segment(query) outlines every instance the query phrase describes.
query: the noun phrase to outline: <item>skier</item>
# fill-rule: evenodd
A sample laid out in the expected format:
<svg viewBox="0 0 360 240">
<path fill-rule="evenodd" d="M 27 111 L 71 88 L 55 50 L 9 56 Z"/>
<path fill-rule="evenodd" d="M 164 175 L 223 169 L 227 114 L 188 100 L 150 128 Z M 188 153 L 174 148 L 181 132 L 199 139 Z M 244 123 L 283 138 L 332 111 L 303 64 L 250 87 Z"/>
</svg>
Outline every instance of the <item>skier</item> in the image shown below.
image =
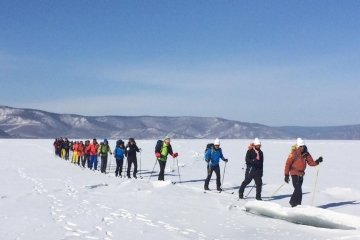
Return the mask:
<svg viewBox="0 0 360 240">
<path fill-rule="evenodd" d="M 54 143 L 53 144 L 55 152 L 56 157 L 58 154 L 58 139 L 55 139 Z"/>
<path fill-rule="evenodd" d="M 69 160 L 69 153 L 70 143 L 68 139 L 66 137 L 65 140 L 63 143 L 63 150 L 65 150 L 65 160 Z"/>
<path fill-rule="evenodd" d="M 131 165 L 134 164 L 134 167 L 133 176 L 136 180 L 137 166 L 137 158 L 136 153 L 140 151 L 141 149 L 138 148 L 134 139 L 135 138 L 129 138 L 129 141 L 126 147 L 126 155 L 128 163 L 127 173 L 127 177 L 131 179 L 130 175 Z"/>
<path fill-rule="evenodd" d="M 115 148 L 113 153 L 116 160 L 116 164 L 115 177 L 119 177 L 118 176 L 122 177 L 122 169 L 124 156 L 126 152 L 126 150 L 124 147 L 124 142 L 120 140 L 117 142 L 116 148 Z"/>
<path fill-rule="evenodd" d="M 73 154 L 72 163 L 76 164 L 78 159 L 78 150 L 77 152 L 78 145 L 78 141 L 75 141 L 73 147 L 72 146 L 73 152 Z"/>
<path fill-rule="evenodd" d="M 77 163 L 80 167 L 80 161 L 82 164 L 81 166 L 85 164 L 83 164 L 84 159 L 83 161 L 84 146 L 83 141 L 81 141 L 78 143 L 77 150 L 77 154 L 78 158 Z"/>
<path fill-rule="evenodd" d="M 101 155 L 101 173 L 105 173 L 106 174 L 107 161 L 108 157 L 108 153 L 112 154 L 110 147 L 108 144 L 108 140 L 107 139 L 103 139 L 105 140 L 101 143 L 100 142 L 100 147 L 98 149 L 98 153 L 100 157 Z"/>
<path fill-rule="evenodd" d="M 168 136 L 166 136 L 164 140 L 165 141 L 158 140 L 155 149 L 155 155 L 158 161 L 160 166 L 160 170 L 158 178 L 159 181 L 164 181 L 164 175 L 166 164 L 168 154 L 169 154 L 174 158 L 178 157 L 178 153 L 173 153 L 173 151 L 170 142 L 170 137 Z"/>
<path fill-rule="evenodd" d="M 58 151 L 58 155 L 61 159 L 62 155 L 62 151 L 63 139 L 61 136 L 58 141 L 58 146 L 57 144 Z"/>
<path fill-rule="evenodd" d="M 88 140 L 85 141 L 84 152 L 84 158 L 83 167 L 85 167 L 85 163 L 89 169 L 90 167 L 90 149 L 88 148 L 90 144 L 90 141 Z"/>
<path fill-rule="evenodd" d="M 208 149 L 205 155 L 205 160 L 208 164 L 207 165 L 207 177 L 205 181 L 204 188 L 206 190 L 210 190 L 209 188 L 209 184 L 212 174 L 213 171 L 215 171 L 216 177 L 216 181 L 217 189 L 218 191 L 222 191 L 221 187 L 220 176 L 220 171 L 219 162 L 221 158 L 224 162 L 228 162 L 228 159 L 225 159 L 222 153 L 222 151 L 220 147 L 220 141 L 217 137 L 214 143 L 214 147 L 210 149 Z"/>
<path fill-rule="evenodd" d="M 289 174 L 291 175 L 294 191 L 289 202 L 292 207 L 296 207 L 297 205 L 301 205 L 302 199 L 302 185 L 305 173 L 306 163 L 310 166 L 314 166 L 318 165 L 323 161 L 323 157 L 319 157 L 315 162 L 312 157 L 308 151 L 304 141 L 300 138 L 297 139 L 297 144 L 292 147 L 292 151 L 288 157 L 285 166 L 285 177 L 284 181 L 288 184 L 290 180 L 289 178 Z"/>
<path fill-rule="evenodd" d="M 98 144 L 96 138 L 94 138 L 93 141 L 88 147 L 90 154 L 90 169 L 92 170 L 94 167 L 94 171 L 97 170 L 97 157 L 99 145 Z"/>
<path fill-rule="evenodd" d="M 256 186 L 256 199 L 258 200 L 262 200 L 261 197 L 262 184 L 263 168 L 263 164 L 264 158 L 263 153 L 260 148 L 261 148 L 261 143 L 258 138 L 255 138 L 254 142 L 250 144 L 250 145 L 246 154 L 245 161 L 247 166 L 245 174 L 245 178 L 240 187 L 239 192 L 239 198 L 243 200 L 243 194 L 246 186 L 254 179 Z"/>
</svg>

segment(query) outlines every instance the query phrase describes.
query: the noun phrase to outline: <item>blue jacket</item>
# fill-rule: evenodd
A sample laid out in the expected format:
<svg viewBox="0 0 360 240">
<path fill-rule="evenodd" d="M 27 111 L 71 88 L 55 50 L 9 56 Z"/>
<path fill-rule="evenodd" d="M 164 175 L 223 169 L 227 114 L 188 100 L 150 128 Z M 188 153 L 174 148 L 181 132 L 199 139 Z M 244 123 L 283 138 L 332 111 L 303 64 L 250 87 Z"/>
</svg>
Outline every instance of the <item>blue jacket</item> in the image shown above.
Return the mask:
<svg viewBox="0 0 360 240">
<path fill-rule="evenodd" d="M 117 161 L 118 160 L 123 160 L 125 153 L 125 148 L 120 148 L 116 147 L 114 151 L 114 155 Z"/>
<path fill-rule="evenodd" d="M 217 149 L 219 150 L 212 149 L 208 149 L 205 155 L 205 158 L 207 161 L 210 160 L 208 164 L 210 166 L 218 166 L 219 164 L 220 159 L 225 160 L 224 156 L 223 156 L 221 148 Z"/>
</svg>

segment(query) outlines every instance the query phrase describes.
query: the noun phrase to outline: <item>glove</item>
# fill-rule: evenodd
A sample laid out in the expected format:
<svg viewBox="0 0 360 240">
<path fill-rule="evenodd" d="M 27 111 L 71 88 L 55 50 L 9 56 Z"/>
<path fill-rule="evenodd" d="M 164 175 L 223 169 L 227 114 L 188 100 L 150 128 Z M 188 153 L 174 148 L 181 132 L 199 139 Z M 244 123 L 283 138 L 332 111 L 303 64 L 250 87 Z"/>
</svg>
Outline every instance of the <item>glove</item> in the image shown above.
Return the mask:
<svg viewBox="0 0 360 240">
<path fill-rule="evenodd" d="M 158 158 L 162 157 L 161 156 L 161 154 L 157 152 L 156 151 L 155 156 Z"/>
<path fill-rule="evenodd" d="M 289 180 L 289 175 L 285 175 L 285 177 L 284 181 L 287 183 L 289 183 L 290 179 Z"/>
<path fill-rule="evenodd" d="M 176 158 L 178 155 L 178 153 L 173 153 L 172 156 L 174 158 Z"/>
<path fill-rule="evenodd" d="M 228 159 L 223 160 L 227 163 L 228 161 Z"/>
<path fill-rule="evenodd" d="M 140 147 L 139 149 L 140 153 L 142 150 Z"/>
<path fill-rule="evenodd" d="M 207 163 L 211 160 L 206 159 L 205 160 Z"/>
<path fill-rule="evenodd" d="M 320 157 L 315 161 L 317 164 L 318 166 L 322 161 L 323 163 L 323 159 L 324 158 Z"/>
</svg>

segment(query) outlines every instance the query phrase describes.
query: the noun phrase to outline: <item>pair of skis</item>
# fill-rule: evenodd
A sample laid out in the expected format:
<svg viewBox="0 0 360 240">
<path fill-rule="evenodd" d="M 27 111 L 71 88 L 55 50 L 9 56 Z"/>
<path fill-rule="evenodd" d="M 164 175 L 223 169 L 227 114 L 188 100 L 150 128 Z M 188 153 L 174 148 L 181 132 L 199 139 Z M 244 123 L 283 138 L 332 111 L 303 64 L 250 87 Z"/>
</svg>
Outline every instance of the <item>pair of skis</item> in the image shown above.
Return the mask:
<svg viewBox="0 0 360 240">
<path fill-rule="evenodd" d="M 222 190 L 221 191 L 215 190 L 214 191 L 210 190 L 205 190 L 204 193 L 223 193 L 230 194 L 230 195 L 235 193 L 233 192 L 229 192 Z"/>
</svg>

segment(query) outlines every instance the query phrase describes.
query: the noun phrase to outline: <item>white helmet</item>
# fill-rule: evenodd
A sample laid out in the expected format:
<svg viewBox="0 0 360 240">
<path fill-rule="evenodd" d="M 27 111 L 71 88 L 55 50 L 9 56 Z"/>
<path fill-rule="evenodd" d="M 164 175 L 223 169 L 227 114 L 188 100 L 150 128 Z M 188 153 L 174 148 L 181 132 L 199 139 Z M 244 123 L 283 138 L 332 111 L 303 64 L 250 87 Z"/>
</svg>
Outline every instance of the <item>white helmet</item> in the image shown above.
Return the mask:
<svg viewBox="0 0 360 240">
<path fill-rule="evenodd" d="M 261 143 L 259 139 L 257 138 L 255 138 L 254 143 L 255 146 L 260 145 L 261 145 Z"/>
<path fill-rule="evenodd" d="M 217 137 L 214 142 L 214 145 L 220 145 L 220 141 Z"/>
<path fill-rule="evenodd" d="M 305 143 L 301 138 L 297 138 L 297 146 L 304 146 L 305 144 Z"/>
</svg>

